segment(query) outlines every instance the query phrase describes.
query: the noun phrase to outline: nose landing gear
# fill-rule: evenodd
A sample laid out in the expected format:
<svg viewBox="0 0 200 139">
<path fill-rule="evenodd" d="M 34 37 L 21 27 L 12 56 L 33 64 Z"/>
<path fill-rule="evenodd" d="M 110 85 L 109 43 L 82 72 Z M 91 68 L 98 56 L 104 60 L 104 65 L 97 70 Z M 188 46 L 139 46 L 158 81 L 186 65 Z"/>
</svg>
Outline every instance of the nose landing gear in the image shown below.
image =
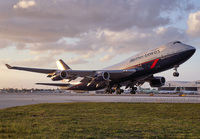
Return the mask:
<svg viewBox="0 0 200 139">
<path fill-rule="evenodd" d="M 175 65 L 174 69 L 175 71 L 173 74 L 174 77 L 178 77 L 179 75 L 178 70 L 177 72 L 177 67 L 178 69 L 179 65 Z"/>
<path fill-rule="evenodd" d="M 173 75 L 174 77 L 178 77 L 179 75 L 179 73 L 178 72 L 174 72 Z"/>
</svg>

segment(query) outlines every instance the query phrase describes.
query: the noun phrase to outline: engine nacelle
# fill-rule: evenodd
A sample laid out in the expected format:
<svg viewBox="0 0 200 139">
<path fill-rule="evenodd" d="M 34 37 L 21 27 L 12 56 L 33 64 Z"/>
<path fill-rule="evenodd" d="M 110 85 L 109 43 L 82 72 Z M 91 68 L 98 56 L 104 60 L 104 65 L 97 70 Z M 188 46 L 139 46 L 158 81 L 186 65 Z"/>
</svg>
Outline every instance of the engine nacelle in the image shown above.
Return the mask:
<svg viewBox="0 0 200 139">
<path fill-rule="evenodd" d="M 67 75 L 66 71 L 62 71 L 60 72 L 56 72 L 51 78 L 52 81 L 57 81 L 62 80 L 66 78 L 67 78 L 68 75 Z"/>
<path fill-rule="evenodd" d="M 165 83 L 165 78 L 163 77 L 153 77 L 153 78 L 150 82 L 150 86 L 153 87 L 160 87 L 164 85 Z"/>
<path fill-rule="evenodd" d="M 107 72 L 100 72 L 102 73 L 98 73 L 95 77 L 95 81 L 105 81 L 109 80 L 110 76 L 111 75 Z"/>
</svg>

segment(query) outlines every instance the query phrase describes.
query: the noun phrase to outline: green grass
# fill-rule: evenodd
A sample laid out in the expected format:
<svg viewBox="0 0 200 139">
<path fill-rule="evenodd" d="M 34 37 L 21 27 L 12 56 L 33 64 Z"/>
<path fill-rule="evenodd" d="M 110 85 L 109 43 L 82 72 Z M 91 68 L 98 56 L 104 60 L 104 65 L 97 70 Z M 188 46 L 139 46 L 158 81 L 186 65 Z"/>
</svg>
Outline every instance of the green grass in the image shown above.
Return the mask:
<svg viewBox="0 0 200 139">
<path fill-rule="evenodd" d="M 200 104 L 155 104 L 133 103 L 61 103 L 59 104 L 41 104 L 9 108 L 0 110 L 0 138 L 200 138 Z"/>
</svg>

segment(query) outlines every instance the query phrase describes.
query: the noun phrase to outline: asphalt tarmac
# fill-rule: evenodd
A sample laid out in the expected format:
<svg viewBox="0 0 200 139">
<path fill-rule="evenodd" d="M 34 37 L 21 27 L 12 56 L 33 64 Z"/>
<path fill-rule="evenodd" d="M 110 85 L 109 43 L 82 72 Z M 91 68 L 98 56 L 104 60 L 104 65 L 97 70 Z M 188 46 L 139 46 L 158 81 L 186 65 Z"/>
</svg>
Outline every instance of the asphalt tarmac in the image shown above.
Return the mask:
<svg viewBox="0 0 200 139">
<path fill-rule="evenodd" d="M 181 97 L 176 94 L 157 94 L 153 96 L 151 96 L 148 94 L 140 94 L 132 95 L 128 94 L 122 95 L 117 95 L 113 94 L 111 95 L 103 94 L 105 95 L 99 94 L 67 94 L 47 93 L 0 93 L 0 109 L 8 108 L 10 107 L 27 105 L 31 104 L 48 103 L 62 103 L 83 102 L 113 102 L 118 103 L 116 102 L 136 103 L 200 103 L 200 95 L 189 95 L 183 96 Z"/>
</svg>

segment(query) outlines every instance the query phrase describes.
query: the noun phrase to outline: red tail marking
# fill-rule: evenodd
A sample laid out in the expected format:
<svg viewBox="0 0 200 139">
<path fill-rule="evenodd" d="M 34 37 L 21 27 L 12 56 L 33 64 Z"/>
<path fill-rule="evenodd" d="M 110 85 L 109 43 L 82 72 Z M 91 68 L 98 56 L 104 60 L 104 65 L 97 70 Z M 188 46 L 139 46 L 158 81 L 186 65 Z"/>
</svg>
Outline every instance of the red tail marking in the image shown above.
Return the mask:
<svg viewBox="0 0 200 139">
<path fill-rule="evenodd" d="M 159 59 L 155 59 L 157 60 L 154 60 L 153 64 L 151 65 L 150 69 L 154 68 L 157 63 Z"/>
</svg>

